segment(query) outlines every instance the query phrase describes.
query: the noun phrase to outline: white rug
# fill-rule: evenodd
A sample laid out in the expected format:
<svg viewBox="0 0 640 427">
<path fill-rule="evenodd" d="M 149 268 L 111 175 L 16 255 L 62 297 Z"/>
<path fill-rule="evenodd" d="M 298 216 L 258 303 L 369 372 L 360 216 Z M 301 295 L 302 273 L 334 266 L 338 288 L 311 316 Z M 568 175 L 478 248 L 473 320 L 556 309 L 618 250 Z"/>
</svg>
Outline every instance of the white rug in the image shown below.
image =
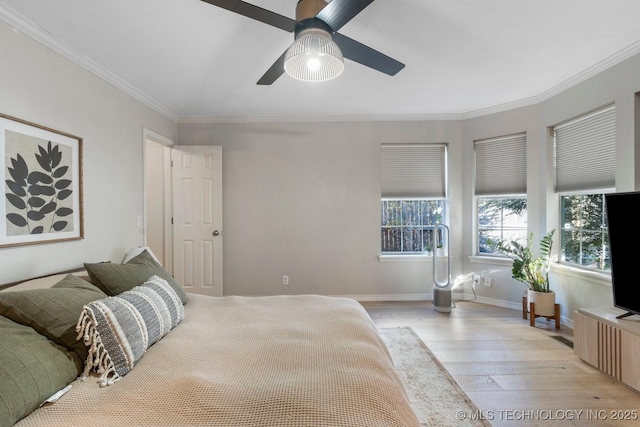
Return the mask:
<svg viewBox="0 0 640 427">
<path fill-rule="evenodd" d="M 410 402 L 422 426 L 446 427 L 479 426 L 490 426 L 489 422 L 481 419 L 481 413 L 417 335 L 410 327 L 402 328 L 380 328 L 379 333 L 388 348 L 400 377 L 404 384 Z"/>
</svg>

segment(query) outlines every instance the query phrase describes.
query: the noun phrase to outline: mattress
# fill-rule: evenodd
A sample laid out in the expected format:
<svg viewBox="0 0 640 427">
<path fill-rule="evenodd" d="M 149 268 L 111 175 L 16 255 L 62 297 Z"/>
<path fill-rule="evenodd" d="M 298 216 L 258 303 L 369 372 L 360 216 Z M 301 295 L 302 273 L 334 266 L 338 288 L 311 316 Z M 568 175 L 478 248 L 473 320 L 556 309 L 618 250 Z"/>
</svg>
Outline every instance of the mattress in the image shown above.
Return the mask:
<svg viewBox="0 0 640 427">
<path fill-rule="evenodd" d="M 73 382 L 71 389 L 54 404 L 46 404 L 17 423 L 17 427 L 38 426 L 231 426 L 235 427 L 366 426 L 419 426 L 387 349 L 369 316 L 359 303 L 351 299 L 319 296 L 224 297 L 220 298 L 189 294 L 184 320 L 166 336 L 149 348 L 134 368 L 120 380 L 106 387 L 100 387 L 94 376 Z"/>
</svg>

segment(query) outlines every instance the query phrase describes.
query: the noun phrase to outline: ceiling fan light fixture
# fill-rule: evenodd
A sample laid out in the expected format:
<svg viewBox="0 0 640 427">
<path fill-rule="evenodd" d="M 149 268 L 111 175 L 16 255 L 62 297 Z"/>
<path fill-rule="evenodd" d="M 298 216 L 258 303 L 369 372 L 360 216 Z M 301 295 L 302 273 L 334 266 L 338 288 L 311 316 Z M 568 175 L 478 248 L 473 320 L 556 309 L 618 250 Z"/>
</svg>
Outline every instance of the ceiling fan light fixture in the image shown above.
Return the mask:
<svg viewBox="0 0 640 427">
<path fill-rule="evenodd" d="M 284 68 L 286 73 L 292 77 L 299 80 L 313 82 L 327 81 L 339 76 L 344 71 L 344 61 L 342 53 L 340 49 L 334 41 L 329 31 L 322 28 L 306 28 L 296 34 L 296 38 L 285 54 Z"/>
</svg>

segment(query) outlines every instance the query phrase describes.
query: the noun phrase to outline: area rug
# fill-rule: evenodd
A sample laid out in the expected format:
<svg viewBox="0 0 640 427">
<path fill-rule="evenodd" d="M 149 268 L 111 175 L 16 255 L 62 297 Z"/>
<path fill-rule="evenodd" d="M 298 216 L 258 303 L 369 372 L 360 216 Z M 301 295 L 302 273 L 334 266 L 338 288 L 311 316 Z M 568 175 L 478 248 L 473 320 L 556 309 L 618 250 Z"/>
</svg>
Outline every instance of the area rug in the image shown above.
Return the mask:
<svg viewBox="0 0 640 427">
<path fill-rule="evenodd" d="M 455 381 L 411 328 L 407 327 L 400 328 L 382 328 L 378 330 L 391 355 L 399 375 L 404 384 L 409 400 L 422 426 L 444 427 L 459 426 L 490 426 L 489 422 L 483 420 L 481 412 L 465 394 Z"/>
</svg>

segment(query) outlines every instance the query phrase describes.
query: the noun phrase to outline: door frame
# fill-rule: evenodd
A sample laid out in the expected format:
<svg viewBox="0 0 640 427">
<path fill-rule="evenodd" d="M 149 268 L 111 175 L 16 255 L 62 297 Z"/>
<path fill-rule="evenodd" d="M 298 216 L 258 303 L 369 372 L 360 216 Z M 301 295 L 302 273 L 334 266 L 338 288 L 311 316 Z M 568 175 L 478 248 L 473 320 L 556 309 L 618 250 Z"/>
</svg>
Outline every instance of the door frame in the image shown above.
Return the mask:
<svg viewBox="0 0 640 427">
<path fill-rule="evenodd" d="M 147 182 L 146 173 L 148 168 L 147 161 L 147 141 L 153 142 L 165 147 L 164 151 L 162 168 L 164 177 L 163 194 L 163 219 L 164 243 L 165 265 L 163 267 L 171 274 L 173 274 L 173 240 L 171 218 L 172 220 L 172 201 L 171 178 L 171 148 L 175 146 L 174 141 L 147 128 L 143 128 L 143 234 L 144 246 L 148 246 L 148 235 L 147 222 L 149 210 L 147 202 Z"/>
</svg>

